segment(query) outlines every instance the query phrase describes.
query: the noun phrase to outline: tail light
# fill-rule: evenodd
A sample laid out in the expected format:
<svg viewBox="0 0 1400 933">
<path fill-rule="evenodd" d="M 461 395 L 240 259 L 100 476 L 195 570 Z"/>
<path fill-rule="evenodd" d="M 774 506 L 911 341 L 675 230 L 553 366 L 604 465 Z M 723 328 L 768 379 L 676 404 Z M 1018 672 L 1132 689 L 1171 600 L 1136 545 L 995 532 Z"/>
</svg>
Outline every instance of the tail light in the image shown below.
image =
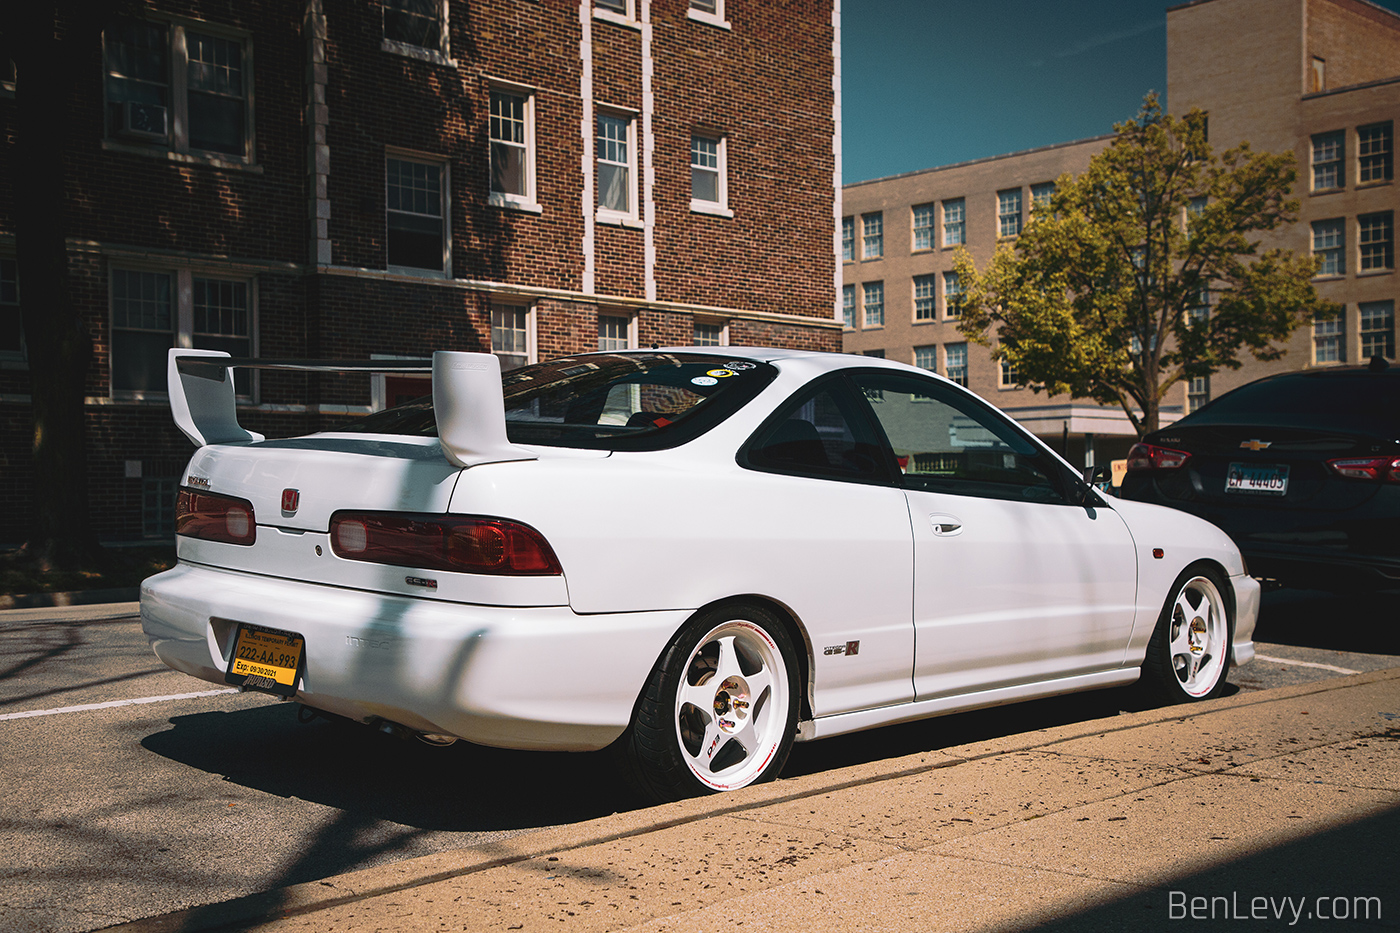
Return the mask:
<svg viewBox="0 0 1400 933">
<path fill-rule="evenodd" d="M 176 535 L 242 545 L 253 545 L 256 537 L 256 525 L 252 503 L 242 499 L 184 488 L 178 491 L 176 510 Z"/>
<path fill-rule="evenodd" d="M 1192 455 L 1187 452 L 1139 442 L 1130 449 L 1126 464 L 1127 472 L 1177 469 L 1185 465 Z"/>
<path fill-rule="evenodd" d="M 1400 458 L 1387 456 L 1383 457 L 1334 459 L 1327 461 L 1327 465 L 1340 476 L 1350 479 L 1396 483 L 1400 483 Z"/>
<path fill-rule="evenodd" d="M 551 547 L 539 532 L 523 524 L 497 518 L 368 512 L 338 512 L 331 517 L 330 534 L 332 551 L 341 558 L 399 566 L 467 573 L 522 576 L 562 574 L 562 569 Z"/>
</svg>

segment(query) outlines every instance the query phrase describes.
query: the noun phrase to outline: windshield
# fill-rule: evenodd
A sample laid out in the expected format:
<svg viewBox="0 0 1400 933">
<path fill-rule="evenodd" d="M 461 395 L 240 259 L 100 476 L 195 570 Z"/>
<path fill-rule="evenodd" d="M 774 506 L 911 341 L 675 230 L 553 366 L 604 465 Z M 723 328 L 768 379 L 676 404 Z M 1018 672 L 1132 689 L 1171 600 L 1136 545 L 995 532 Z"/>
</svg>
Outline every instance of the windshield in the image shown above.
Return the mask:
<svg viewBox="0 0 1400 933">
<path fill-rule="evenodd" d="M 1353 371 L 1296 374 L 1261 380 L 1229 392 L 1178 422 L 1181 426 L 1203 424 L 1254 426 L 1278 426 L 1351 431 L 1400 437 L 1400 379 L 1392 375 Z"/>
<path fill-rule="evenodd" d="M 515 443 L 611 450 L 652 450 L 675 446 L 701 435 L 752 399 L 777 373 L 770 364 L 697 353 L 639 352 L 584 355 L 523 367 L 505 373 L 502 380 L 508 438 Z M 438 433 L 430 396 L 369 416 L 343 430 L 369 433 L 434 436 Z"/>
</svg>

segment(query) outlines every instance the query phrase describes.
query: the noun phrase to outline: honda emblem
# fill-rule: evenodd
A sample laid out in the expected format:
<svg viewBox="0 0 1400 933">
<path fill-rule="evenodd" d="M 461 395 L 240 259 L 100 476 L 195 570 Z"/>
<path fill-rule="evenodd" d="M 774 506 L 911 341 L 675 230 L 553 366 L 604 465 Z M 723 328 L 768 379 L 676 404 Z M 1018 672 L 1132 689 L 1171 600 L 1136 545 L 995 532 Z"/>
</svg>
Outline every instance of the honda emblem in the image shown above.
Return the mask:
<svg viewBox="0 0 1400 933">
<path fill-rule="evenodd" d="M 282 491 L 281 502 L 281 508 L 284 513 L 292 514 L 296 512 L 299 504 L 299 490 L 292 488 L 287 488 Z"/>
</svg>

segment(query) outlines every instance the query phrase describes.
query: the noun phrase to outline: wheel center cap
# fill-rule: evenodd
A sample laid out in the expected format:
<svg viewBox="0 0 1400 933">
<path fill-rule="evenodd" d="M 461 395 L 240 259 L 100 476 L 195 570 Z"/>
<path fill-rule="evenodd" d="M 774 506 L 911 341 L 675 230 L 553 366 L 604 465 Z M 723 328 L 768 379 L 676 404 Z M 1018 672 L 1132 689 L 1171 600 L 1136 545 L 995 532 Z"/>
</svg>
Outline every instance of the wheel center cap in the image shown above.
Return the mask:
<svg viewBox="0 0 1400 933">
<path fill-rule="evenodd" d="M 749 700 L 748 687 L 744 680 L 737 676 L 731 676 L 721 683 L 715 695 L 714 708 L 719 729 L 727 734 L 739 731 L 744 725 L 749 715 Z"/>
</svg>

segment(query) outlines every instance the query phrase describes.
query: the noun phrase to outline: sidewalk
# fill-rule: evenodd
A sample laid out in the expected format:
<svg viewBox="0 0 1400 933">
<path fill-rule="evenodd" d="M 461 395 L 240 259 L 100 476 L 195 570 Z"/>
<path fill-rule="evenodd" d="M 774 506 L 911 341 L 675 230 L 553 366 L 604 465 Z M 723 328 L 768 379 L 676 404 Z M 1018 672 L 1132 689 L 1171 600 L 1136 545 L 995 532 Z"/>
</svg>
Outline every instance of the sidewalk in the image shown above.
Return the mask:
<svg viewBox="0 0 1400 933">
<path fill-rule="evenodd" d="M 1354 928 L 1346 919 L 1370 917 L 1366 929 L 1400 928 L 1400 668 L 1006 737 L 603 818 L 111 928 L 131 933 L 208 930 L 307 931 L 714 931 L 1143 930 L 1236 927 L 1257 930 Z"/>
</svg>

